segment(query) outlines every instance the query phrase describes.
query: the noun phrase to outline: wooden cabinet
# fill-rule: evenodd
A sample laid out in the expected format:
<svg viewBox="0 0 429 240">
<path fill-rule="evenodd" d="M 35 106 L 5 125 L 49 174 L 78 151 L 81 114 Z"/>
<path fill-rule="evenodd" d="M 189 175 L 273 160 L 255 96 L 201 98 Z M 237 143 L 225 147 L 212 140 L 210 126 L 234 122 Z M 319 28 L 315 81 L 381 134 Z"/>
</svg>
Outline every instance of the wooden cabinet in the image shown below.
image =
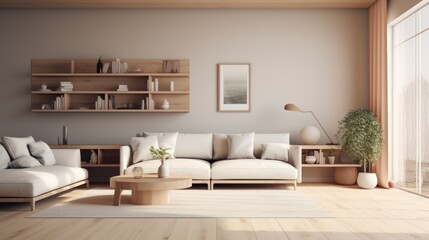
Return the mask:
<svg viewBox="0 0 429 240">
<path fill-rule="evenodd" d="M 345 163 L 341 162 L 341 147 L 338 145 L 300 145 L 302 149 L 302 166 L 303 182 L 320 182 L 333 181 L 339 184 L 343 184 L 347 185 L 354 184 L 352 180 L 344 179 L 343 175 L 349 175 L 346 177 L 354 179 L 354 183 L 356 180 L 357 172 L 357 168 L 361 167 L 361 164 L 349 163 Z M 314 154 L 319 156 L 318 158 L 318 162 L 314 164 L 309 164 L 305 162 L 305 159 L 308 154 L 312 155 Z M 335 156 L 335 160 L 334 164 L 329 164 L 328 159 L 329 151 L 333 151 Z M 322 152 L 324 160 L 320 164 L 320 158 Z M 353 173 L 354 175 L 353 177 L 348 173 Z M 346 172 L 349 174 L 344 174 Z"/>
<path fill-rule="evenodd" d="M 126 73 L 111 73 L 112 59 L 103 60 L 104 63 L 111 63 L 107 73 L 96 73 L 98 60 L 52 60 L 36 59 L 31 62 L 32 73 L 31 84 L 31 108 L 33 112 L 190 112 L 190 71 L 189 60 L 178 60 L 178 72 L 172 73 L 164 73 L 163 67 L 166 60 L 148 60 L 122 59 L 121 61 L 127 63 L 128 69 Z M 169 103 L 169 109 L 164 109 L 162 104 L 165 98 Z M 120 85 L 126 85 L 129 91 L 118 91 Z M 72 89 L 62 90 L 61 84 L 72 86 Z M 158 89 L 152 89 L 152 83 L 158 82 Z M 45 85 L 48 89 L 43 89 L 41 85 Z M 174 85 L 174 90 L 170 89 L 170 85 Z"/>
<path fill-rule="evenodd" d="M 119 175 L 120 147 L 123 145 L 49 145 L 53 149 L 79 149 L 81 156 L 81 166 L 87 169 L 89 174 L 89 182 L 109 182 L 110 177 L 114 176 Z M 95 156 L 95 161 L 91 163 L 91 156 L 94 152 Z"/>
</svg>

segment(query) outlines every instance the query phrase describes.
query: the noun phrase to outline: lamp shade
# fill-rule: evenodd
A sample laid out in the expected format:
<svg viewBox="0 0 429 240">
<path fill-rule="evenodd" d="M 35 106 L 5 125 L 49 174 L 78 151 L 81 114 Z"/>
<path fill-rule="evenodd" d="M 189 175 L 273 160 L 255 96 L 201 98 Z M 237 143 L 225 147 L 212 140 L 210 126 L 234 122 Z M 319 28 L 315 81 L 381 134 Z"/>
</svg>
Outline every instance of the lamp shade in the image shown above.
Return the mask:
<svg viewBox="0 0 429 240">
<path fill-rule="evenodd" d="M 301 111 L 296 105 L 289 103 L 284 106 L 284 110 L 290 111 L 301 112 Z"/>
</svg>

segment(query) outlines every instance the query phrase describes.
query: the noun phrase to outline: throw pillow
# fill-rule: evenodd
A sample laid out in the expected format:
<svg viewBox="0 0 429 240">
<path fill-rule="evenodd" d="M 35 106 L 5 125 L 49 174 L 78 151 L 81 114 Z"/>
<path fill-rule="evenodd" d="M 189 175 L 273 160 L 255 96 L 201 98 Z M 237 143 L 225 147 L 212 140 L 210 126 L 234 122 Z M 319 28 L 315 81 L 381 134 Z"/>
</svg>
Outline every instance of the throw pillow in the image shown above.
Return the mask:
<svg viewBox="0 0 429 240">
<path fill-rule="evenodd" d="M 9 154 L 12 159 L 16 159 L 23 156 L 30 156 L 30 153 L 27 146 L 30 143 L 35 142 L 34 138 L 31 136 L 23 138 L 8 137 L 4 136 L 2 140 L 3 140 L 3 143 Z"/>
<path fill-rule="evenodd" d="M 237 134 L 231 134 L 227 135 L 228 145 L 228 154 L 227 159 L 253 159 L 255 158 L 253 154 L 254 142 L 254 133 L 252 132 L 253 133 Z"/>
<path fill-rule="evenodd" d="M 153 158 L 151 155 L 149 150 L 151 146 L 157 148 L 159 147 L 158 142 L 158 140 L 156 136 L 151 136 L 147 137 L 132 137 L 130 141 L 131 146 L 133 151 L 133 163 L 136 163 L 142 161 L 152 160 Z"/>
<path fill-rule="evenodd" d="M 28 145 L 31 155 L 37 159 L 42 165 L 53 165 L 57 162 L 52 151 L 48 145 L 44 142 L 40 141 L 36 142 L 33 142 Z"/>
<path fill-rule="evenodd" d="M 227 158 L 228 154 L 228 145 L 227 134 L 215 133 L 213 135 L 213 159 L 216 160 L 222 160 Z"/>
<path fill-rule="evenodd" d="M 167 151 L 172 155 L 170 156 L 174 157 L 177 139 L 179 134 L 178 132 L 166 133 L 157 133 L 143 132 L 143 137 L 154 136 L 156 136 L 158 139 L 158 143 L 159 147 L 165 148 L 169 148 L 171 150 Z"/>
<path fill-rule="evenodd" d="M 11 159 L 5 147 L 0 143 L 0 169 L 5 169 L 7 168 L 9 163 L 10 163 Z"/>
<path fill-rule="evenodd" d="M 31 156 L 22 156 L 14 160 L 9 163 L 9 168 L 28 168 L 33 167 L 42 166 L 40 162 L 38 160 Z"/>
<path fill-rule="evenodd" d="M 261 159 L 276 160 L 288 161 L 288 157 L 289 145 L 280 143 L 268 143 L 266 144 L 262 144 L 262 154 Z"/>
</svg>

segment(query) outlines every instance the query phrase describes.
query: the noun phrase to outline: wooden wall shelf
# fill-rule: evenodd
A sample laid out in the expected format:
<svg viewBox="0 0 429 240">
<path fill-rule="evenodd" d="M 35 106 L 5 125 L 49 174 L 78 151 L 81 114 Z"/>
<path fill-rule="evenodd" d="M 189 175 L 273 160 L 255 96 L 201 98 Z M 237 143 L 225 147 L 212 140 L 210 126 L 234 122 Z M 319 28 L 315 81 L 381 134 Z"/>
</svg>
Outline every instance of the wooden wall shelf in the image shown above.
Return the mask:
<svg viewBox="0 0 429 240">
<path fill-rule="evenodd" d="M 190 71 L 189 60 L 178 60 L 178 73 L 165 73 L 163 68 L 164 60 L 124 59 L 120 61 L 128 63 L 128 73 L 111 73 L 112 59 L 103 60 L 104 63 L 111 63 L 107 73 L 96 73 L 97 60 L 47 59 L 34 59 L 31 63 L 32 70 L 31 79 L 31 106 L 32 112 L 43 113 L 86 113 L 90 112 L 119 113 L 127 112 L 138 113 L 185 113 L 190 111 Z M 70 82 L 73 86 L 73 91 L 60 91 L 60 82 Z M 151 88 L 151 82 L 158 80 L 158 92 Z M 117 91 L 119 85 L 128 85 L 128 91 Z M 163 110 L 162 103 L 165 98 L 169 103 L 169 109 Z M 48 91 L 41 91 L 42 83 L 47 85 Z M 170 91 L 170 82 L 174 83 L 174 91 Z M 95 104 L 100 99 L 102 100 L 100 104 Z M 55 105 L 55 101 L 61 103 Z M 147 105 L 148 101 L 152 103 Z"/>
</svg>

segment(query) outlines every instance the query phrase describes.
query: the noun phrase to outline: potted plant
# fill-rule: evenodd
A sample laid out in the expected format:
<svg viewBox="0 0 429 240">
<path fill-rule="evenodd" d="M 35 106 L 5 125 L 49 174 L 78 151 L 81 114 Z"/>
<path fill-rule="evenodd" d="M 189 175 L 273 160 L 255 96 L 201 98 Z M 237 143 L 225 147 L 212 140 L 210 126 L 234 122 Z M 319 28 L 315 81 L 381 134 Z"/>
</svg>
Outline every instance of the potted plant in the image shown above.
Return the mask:
<svg viewBox="0 0 429 240">
<path fill-rule="evenodd" d="M 344 151 L 351 157 L 360 162 L 363 166 L 364 172 L 358 174 L 357 182 L 360 188 L 373 189 L 377 184 L 377 178 L 375 173 L 366 172 L 371 170 L 371 165 L 378 160 L 381 155 L 383 145 L 382 132 L 382 128 L 375 115 L 368 109 L 359 108 L 348 112 L 344 118 L 344 119 L 339 122 L 339 129 L 336 135 Z"/>
<path fill-rule="evenodd" d="M 328 158 L 329 164 L 334 164 L 335 162 L 335 152 L 333 148 L 330 148 L 328 151 Z"/>
<path fill-rule="evenodd" d="M 163 147 L 156 148 L 153 146 L 151 146 L 149 150 L 151 155 L 154 159 L 159 159 L 161 160 L 161 164 L 159 168 L 158 169 L 158 177 L 161 178 L 165 178 L 169 176 L 169 167 L 166 160 L 172 157 L 170 153 L 169 152 L 170 148 L 161 148 Z"/>
</svg>

